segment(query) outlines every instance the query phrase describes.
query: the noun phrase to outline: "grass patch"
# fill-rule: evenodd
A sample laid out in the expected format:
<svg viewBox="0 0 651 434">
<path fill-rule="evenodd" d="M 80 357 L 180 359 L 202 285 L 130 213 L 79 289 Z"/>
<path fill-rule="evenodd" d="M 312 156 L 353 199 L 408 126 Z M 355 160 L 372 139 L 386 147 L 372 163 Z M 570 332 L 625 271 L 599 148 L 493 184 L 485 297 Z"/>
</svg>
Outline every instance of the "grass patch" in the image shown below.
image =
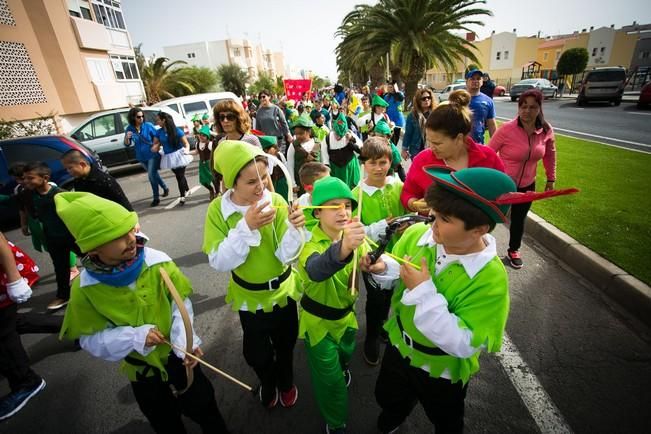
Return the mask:
<svg viewBox="0 0 651 434">
<path fill-rule="evenodd" d="M 580 242 L 646 283 L 651 285 L 651 268 L 649 264 L 651 256 L 651 230 L 649 215 L 651 208 L 651 195 L 647 189 L 651 187 L 651 154 L 629 151 L 575 138 L 557 135 L 557 177 L 556 188 L 578 187 L 582 192 L 571 196 L 535 202 L 531 210 Z M 546 181 L 542 163 L 538 166 L 537 190 L 541 190 Z"/>
</svg>

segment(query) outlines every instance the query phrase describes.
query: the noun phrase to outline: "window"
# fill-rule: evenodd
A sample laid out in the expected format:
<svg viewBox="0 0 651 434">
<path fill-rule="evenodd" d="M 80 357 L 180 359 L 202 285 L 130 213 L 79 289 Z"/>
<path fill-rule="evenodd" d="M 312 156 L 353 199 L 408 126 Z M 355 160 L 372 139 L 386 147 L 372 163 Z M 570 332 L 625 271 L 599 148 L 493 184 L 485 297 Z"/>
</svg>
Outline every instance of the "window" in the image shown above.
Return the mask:
<svg viewBox="0 0 651 434">
<path fill-rule="evenodd" d="M 224 99 L 212 99 L 208 101 L 212 111 L 212 109 L 216 104 L 222 101 L 224 101 Z"/>
<path fill-rule="evenodd" d="M 501 52 L 499 50 L 496 54 L 496 60 L 500 60 L 501 56 Z"/>
<path fill-rule="evenodd" d="M 543 55 L 543 61 L 547 61 L 548 57 L 548 52 L 544 52 Z"/>
<path fill-rule="evenodd" d="M 234 48 L 233 51 L 233 56 L 235 57 L 239 57 L 240 55 L 240 49 L 238 48 Z"/>
<path fill-rule="evenodd" d="M 604 55 L 605 51 L 605 47 L 601 47 L 600 50 L 600 54 L 603 55 Z"/>
<path fill-rule="evenodd" d="M 135 80 L 139 79 L 139 75 L 137 65 L 134 57 L 128 56 L 117 56 L 111 55 L 111 60 L 115 74 L 117 80 Z"/>
<path fill-rule="evenodd" d="M 504 51 L 504 60 L 508 60 L 509 56 L 509 51 Z"/>
<path fill-rule="evenodd" d="M 40 145 L 20 143 L 21 144 L 3 144 L 2 151 L 9 165 L 16 162 L 23 161 L 57 161 L 61 158 L 62 152 L 52 148 Z"/>
<path fill-rule="evenodd" d="M 651 51 L 640 51 L 639 55 L 638 56 L 639 59 L 648 59 L 650 56 Z"/>
<path fill-rule="evenodd" d="M 117 133 L 115 122 L 115 118 L 114 114 L 110 114 L 97 118 L 91 122 L 93 129 L 93 138 L 99 138 L 108 136 L 113 135 Z"/>
<path fill-rule="evenodd" d="M 72 16 L 79 18 L 81 18 L 81 13 L 73 10 L 69 10 L 69 14 Z"/>
<path fill-rule="evenodd" d="M 119 2 L 108 0 L 104 0 L 103 4 L 93 3 L 93 7 L 98 22 L 109 28 L 126 30 L 121 10 L 121 7 Z"/>
<path fill-rule="evenodd" d="M 85 19 L 90 20 L 92 20 L 90 9 L 84 7 L 80 7 L 81 16 Z"/>
<path fill-rule="evenodd" d="M 186 117 L 190 117 L 196 114 L 205 114 L 208 110 L 204 101 L 196 101 L 192 102 L 183 104 L 184 111 Z"/>
<path fill-rule="evenodd" d="M 193 52 L 191 53 L 187 53 L 187 58 L 196 58 L 196 54 Z"/>
<path fill-rule="evenodd" d="M 178 113 L 180 113 L 180 110 L 178 104 L 174 103 L 172 104 L 168 104 L 167 107 L 173 110 Z"/>
<path fill-rule="evenodd" d="M 593 48 L 592 53 L 592 57 L 596 56 L 597 52 L 597 48 L 595 48 L 597 47 Z"/>
</svg>

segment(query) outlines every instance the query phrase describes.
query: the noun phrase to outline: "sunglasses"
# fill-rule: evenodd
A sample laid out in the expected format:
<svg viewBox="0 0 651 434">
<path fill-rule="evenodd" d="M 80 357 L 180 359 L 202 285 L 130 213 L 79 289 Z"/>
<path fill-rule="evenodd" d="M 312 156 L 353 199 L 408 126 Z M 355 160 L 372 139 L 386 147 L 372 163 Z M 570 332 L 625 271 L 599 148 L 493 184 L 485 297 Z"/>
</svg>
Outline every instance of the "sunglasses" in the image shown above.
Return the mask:
<svg viewBox="0 0 651 434">
<path fill-rule="evenodd" d="M 420 98 L 421 101 L 430 100 L 433 98 L 430 96 L 424 96 Z"/>
<path fill-rule="evenodd" d="M 230 121 L 234 121 L 237 119 L 237 115 L 233 113 L 227 113 L 225 114 L 219 114 L 219 121 L 223 122 L 223 121 L 227 120 Z"/>
<path fill-rule="evenodd" d="M 258 99 L 263 99 L 267 97 L 267 95 L 259 95 Z"/>
</svg>

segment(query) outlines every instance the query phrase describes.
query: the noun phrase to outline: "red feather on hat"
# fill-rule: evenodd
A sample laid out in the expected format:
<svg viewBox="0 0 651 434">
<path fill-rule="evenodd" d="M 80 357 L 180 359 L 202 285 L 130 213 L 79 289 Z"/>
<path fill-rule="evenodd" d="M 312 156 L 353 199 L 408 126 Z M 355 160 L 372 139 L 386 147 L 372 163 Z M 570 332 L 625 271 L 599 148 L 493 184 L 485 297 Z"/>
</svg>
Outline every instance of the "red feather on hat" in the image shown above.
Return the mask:
<svg viewBox="0 0 651 434">
<path fill-rule="evenodd" d="M 567 188 L 569 189 L 555 190 L 551 190 L 543 192 L 516 192 L 506 193 L 496 198 L 493 202 L 498 205 L 508 205 L 525 203 L 548 198 L 558 196 L 573 194 L 578 193 L 580 190 L 576 188 Z"/>
<path fill-rule="evenodd" d="M 255 135 L 257 136 L 261 136 L 265 135 L 265 133 L 259 130 L 255 129 L 251 129 L 250 132 L 250 133 Z"/>
</svg>

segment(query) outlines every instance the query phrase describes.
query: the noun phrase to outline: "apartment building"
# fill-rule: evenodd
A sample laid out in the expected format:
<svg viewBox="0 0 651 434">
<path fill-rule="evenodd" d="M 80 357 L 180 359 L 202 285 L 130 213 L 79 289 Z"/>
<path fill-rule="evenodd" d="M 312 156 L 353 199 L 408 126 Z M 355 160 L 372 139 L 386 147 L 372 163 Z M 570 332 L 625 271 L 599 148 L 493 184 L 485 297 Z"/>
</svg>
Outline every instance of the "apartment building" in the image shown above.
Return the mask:
<svg viewBox="0 0 651 434">
<path fill-rule="evenodd" d="M 0 0 L 0 118 L 7 120 L 27 120 L 46 115 L 53 115 L 58 130 L 64 132 L 68 131 L 91 113 L 102 110 L 125 107 L 130 103 L 139 103 L 145 100 L 144 88 L 136 65 L 132 42 L 123 17 L 120 0 Z"/>
<path fill-rule="evenodd" d="M 266 49 L 260 44 L 255 44 L 246 39 L 225 39 L 227 40 L 206 41 L 163 47 L 164 56 L 173 61 L 184 61 L 191 66 L 208 67 L 214 69 L 224 64 L 237 65 L 242 69 L 247 71 L 250 77 L 254 80 L 263 72 L 268 73 L 273 79 L 277 76 L 285 76 L 284 54 Z"/>
</svg>

